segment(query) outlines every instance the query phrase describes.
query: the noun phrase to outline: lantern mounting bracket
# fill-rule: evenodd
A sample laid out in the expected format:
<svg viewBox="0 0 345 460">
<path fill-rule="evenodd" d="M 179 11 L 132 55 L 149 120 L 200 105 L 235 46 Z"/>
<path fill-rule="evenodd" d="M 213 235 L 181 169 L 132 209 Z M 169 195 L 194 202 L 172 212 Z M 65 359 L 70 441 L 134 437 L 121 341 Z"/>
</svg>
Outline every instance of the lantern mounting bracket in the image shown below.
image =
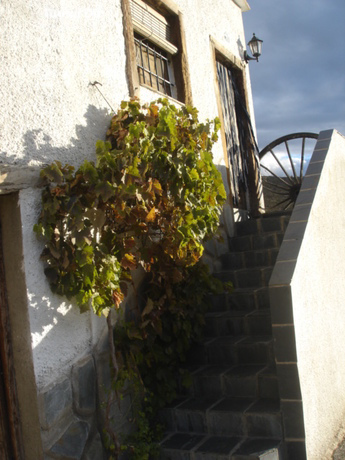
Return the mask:
<svg viewBox="0 0 345 460">
<path fill-rule="evenodd" d="M 255 33 L 253 33 L 253 37 L 252 38 L 248 43 L 252 56 L 248 55 L 248 54 L 245 50 L 244 53 L 244 59 L 247 64 L 250 60 L 256 60 L 258 63 L 258 59 L 261 54 L 262 46 L 263 41 L 259 39 L 259 38 L 255 36 Z"/>
</svg>

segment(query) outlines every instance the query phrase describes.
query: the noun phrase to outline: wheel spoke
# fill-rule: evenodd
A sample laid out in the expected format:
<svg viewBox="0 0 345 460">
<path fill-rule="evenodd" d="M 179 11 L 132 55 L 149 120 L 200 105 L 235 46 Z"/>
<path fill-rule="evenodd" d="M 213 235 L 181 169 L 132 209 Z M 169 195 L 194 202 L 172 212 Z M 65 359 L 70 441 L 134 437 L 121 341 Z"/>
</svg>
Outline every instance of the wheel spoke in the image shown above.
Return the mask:
<svg viewBox="0 0 345 460">
<path fill-rule="evenodd" d="M 274 188 L 274 190 L 277 189 L 282 190 L 286 192 L 289 192 L 291 188 L 292 187 L 288 184 L 287 186 L 281 186 L 283 185 L 273 183 L 268 180 L 266 180 L 264 185 L 265 187 L 270 186 Z"/>
<path fill-rule="evenodd" d="M 290 187 L 290 184 L 288 183 L 283 179 L 268 168 L 266 166 L 262 165 L 261 164 L 261 168 L 265 169 L 267 171 L 272 175 L 277 178 L 277 179 L 288 187 Z"/>
<path fill-rule="evenodd" d="M 279 165 L 282 170 L 283 171 L 290 182 L 293 183 L 289 175 L 282 164 L 274 153 L 273 150 L 270 150 L 270 152 L 273 156 Z"/>
<path fill-rule="evenodd" d="M 316 141 L 318 138 L 318 134 L 309 132 L 300 132 L 289 134 L 279 138 L 269 144 L 258 153 L 261 162 L 264 157 L 270 153 L 273 157 L 283 173 L 279 172 L 275 173 L 263 164 L 259 165 L 272 176 L 277 179 L 277 184 L 272 181 L 263 182 L 263 188 L 267 194 L 277 195 L 284 199 L 270 208 L 286 209 L 290 206 L 294 204 L 299 192 L 304 174 L 304 163 L 306 155 L 312 145 L 305 142 L 310 139 Z M 285 147 L 289 162 L 285 168 L 283 164 L 283 160 L 278 158 L 278 152 L 277 154 L 272 150 L 279 146 L 283 149 Z M 296 154 L 295 148 L 298 144 L 290 144 L 292 140 L 302 139 L 301 154 L 299 158 Z M 290 164 L 292 170 L 290 174 L 286 171 L 290 169 Z M 268 202 L 273 198 L 271 197 Z"/>
<path fill-rule="evenodd" d="M 266 184 L 263 185 L 264 188 L 268 190 L 277 195 L 288 196 L 289 196 L 289 190 L 285 189 L 285 191 L 281 192 L 283 191 L 278 192 L 276 188 L 269 187 L 266 182 Z"/>
<path fill-rule="evenodd" d="M 293 204 L 293 202 L 291 199 L 290 202 L 283 208 L 284 212 L 289 206 Z"/>
<path fill-rule="evenodd" d="M 306 139 L 305 136 L 302 140 L 302 148 L 301 157 L 300 174 L 300 179 L 302 182 L 303 174 L 304 160 L 305 144 Z"/>
<path fill-rule="evenodd" d="M 283 209 L 285 210 L 289 205 L 293 203 L 294 202 L 290 199 L 292 198 L 288 198 L 286 199 L 281 201 L 277 203 L 274 207 L 277 207 L 287 202 L 288 202 L 287 206 Z"/>
<path fill-rule="evenodd" d="M 297 177 L 295 169 L 292 158 L 289 147 L 288 142 L 289 141 L 285 141 L 285 144 L 288 155 L 292 169 L 296 182 L 298 180 Z"/>
</svg>

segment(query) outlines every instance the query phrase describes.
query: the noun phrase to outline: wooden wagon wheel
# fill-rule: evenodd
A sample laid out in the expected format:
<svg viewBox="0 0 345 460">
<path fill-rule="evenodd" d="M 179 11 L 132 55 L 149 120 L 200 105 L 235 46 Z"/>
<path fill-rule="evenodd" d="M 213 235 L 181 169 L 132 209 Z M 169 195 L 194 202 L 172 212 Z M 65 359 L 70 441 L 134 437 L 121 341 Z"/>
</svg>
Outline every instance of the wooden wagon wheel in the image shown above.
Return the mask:
<svg viewBox="0 0 345 460">
<path fill-rule="evenodd" d="M 271 201 L 266 208 L 287 209 L 293 206 L 300 190 L 302 180 L 312 152 L 319 134 L 307 132 L 300 132 L 286 135 L 277 139 L 261 150 L 259 154 L 261 167 L 263 176 L 263 185 L 265 201 Z M 270 167 L 267 166 L 268 162 Z"/>
</svg>

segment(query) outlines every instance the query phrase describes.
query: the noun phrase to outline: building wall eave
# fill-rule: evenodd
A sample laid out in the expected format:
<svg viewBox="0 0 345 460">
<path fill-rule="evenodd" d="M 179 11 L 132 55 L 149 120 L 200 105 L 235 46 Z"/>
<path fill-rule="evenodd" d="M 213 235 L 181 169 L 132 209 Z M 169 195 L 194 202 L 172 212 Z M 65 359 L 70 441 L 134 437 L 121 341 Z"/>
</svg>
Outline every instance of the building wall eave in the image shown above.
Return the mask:
<svg viewBox="0 0 345 460">
<path fill-rule="evenodd" d="M 240 7 L 242 12 L 245 12 L 250 10 L 250 7 L 247 1 L 248 0 L 233 0 L 233 1 L 236 5 Z"/>
</svg>

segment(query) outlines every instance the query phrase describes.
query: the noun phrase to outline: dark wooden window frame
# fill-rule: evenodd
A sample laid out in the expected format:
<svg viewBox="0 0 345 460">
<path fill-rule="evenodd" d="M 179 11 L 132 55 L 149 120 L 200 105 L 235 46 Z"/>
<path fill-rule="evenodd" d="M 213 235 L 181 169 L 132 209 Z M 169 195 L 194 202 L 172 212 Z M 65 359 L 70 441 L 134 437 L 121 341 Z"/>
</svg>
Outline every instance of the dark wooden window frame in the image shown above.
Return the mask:
<svg viewBox="0 0 345 460">
<path fill-rule="evenodd" d="M 146 0 L 146 3 L 166 18 L 171 27 L 171 39 L 178 49 L 178 53 L 171 57 L 171 64 L 174 70 L 174 76 L 176 88 L 176 100 L 182 103 L 188 104 L 192 104 L 192 96 L 190 78 L 186 48 L 186 43 L 183 24 L 183 15 L 176 5 L 169 0 Z M 136 50 L 134 40 L 134 29 L 131 15 L 130 0 L 121 0 L 123 15 L 123 24 L 125 41 L 127 53 L 126 64 L 129 92 L 130 97 L 136 97 L 140 98 L 140 86 L 136 57 Z M 162 93 L 157 92 L 158 95 Z"/>
</svg>

